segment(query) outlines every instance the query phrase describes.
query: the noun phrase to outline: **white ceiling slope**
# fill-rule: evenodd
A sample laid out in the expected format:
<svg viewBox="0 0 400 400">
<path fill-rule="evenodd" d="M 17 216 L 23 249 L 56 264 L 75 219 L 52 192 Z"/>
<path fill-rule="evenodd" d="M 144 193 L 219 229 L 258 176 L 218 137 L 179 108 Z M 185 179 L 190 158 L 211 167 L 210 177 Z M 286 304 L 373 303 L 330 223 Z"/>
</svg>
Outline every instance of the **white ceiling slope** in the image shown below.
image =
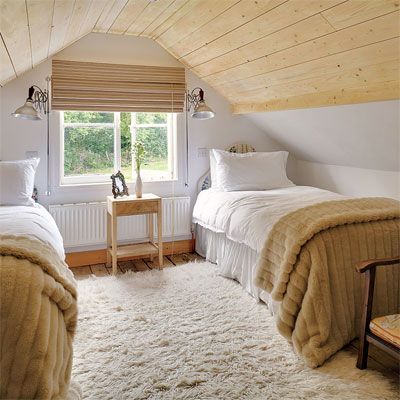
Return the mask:
<svg viewBox="0 0 400 400">
<path fill-rule="evenodd" d="M 400 104 L 398 100 L 319 108 L 258 113 L 246 115 L 272 138 L 276 140 L 293 155 L 298 159 L 308 161 L 328 164 L 389 171 L 400 171 Z"/>
</svg>

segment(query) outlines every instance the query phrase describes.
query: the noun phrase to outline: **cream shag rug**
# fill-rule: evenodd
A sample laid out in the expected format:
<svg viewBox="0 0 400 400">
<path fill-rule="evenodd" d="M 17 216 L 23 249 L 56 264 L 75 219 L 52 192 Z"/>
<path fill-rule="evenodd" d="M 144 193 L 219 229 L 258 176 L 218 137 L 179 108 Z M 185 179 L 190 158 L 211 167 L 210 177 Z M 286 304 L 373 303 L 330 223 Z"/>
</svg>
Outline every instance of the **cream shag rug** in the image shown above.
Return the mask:
<svg viewBox="0 0 400 400">
<path fill-rule="evenodd" d="M 291 347 L 276 331 L 273 318 L 264 304 L 255 302 L 236 282 L 217 276 L 214 265 L 205 262 L 187 264 L 179 267 L 139 273 L 129 273 L 115 277 L 90 278 L 79 282 L 79 300 L 80 312 L 74 359 L 73 376 L 80 384 L 87 399 L 256 399 L 350 399 L 398 399 L 398 384 L 372 370 L 356 370 L 354 353 L 341 351 L 319 369 L 311 370 L 294 354 Z"/>
</svg>

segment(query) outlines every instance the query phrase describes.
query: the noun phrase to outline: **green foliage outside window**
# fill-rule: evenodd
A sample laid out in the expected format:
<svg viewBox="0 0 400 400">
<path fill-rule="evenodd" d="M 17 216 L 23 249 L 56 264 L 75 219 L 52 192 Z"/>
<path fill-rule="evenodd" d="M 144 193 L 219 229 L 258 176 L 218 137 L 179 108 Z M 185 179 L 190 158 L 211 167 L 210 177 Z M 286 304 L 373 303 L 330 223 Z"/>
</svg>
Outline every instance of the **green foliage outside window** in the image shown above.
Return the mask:
<svg viewBox="0 0 400 400">
<path fill-rule="evenodd" d="M 111 174 L 114 170 L 114 113 L 106 112 L 89 112 L 69 111 L 64 113 L 64 124 L 66 124 L 64 132 L 64 176 L 103 174 Z M 166 126 L 156 127 L 136 127 L 136 136 L 144 145 L 146 156 L 142 166 L 142 171 L 168 171 L 168 130 Z M 130 127 L 131 123 L 131 113 L 121 111 L 120 116 L 121 146 L 121 168 L 127 180 L 132 180 L 132 143 Z M 136 113 L 136 124 L 167 124 L 168 120 L 166 113 Z M 67 125 L 72 123 L 88 124 L 82 127 Z M 89 124 L 112 124 L 108 126 L 94 127 Z"/>
</svg>

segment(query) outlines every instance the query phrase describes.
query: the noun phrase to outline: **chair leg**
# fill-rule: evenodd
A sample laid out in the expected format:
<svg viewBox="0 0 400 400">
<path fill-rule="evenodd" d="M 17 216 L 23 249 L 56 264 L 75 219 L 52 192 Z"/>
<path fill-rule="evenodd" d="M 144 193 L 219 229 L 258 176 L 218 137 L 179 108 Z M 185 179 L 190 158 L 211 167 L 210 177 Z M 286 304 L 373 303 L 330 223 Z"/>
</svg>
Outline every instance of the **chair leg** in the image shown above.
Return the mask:
<svg viewBox="0 0 400 400">
<path fill-rule="evenodd" d="M 357 368 L 361 369 L 365 369 L 367 367 L 367 363 L 369 343 L 366 336 L 369 328 L 369 324 L 371 319 L 372 305 L 372 298 L 374 290 L 375 276 L 375 269 L 371 269 L 366 271 L 363 307 L 360 324 L 359 346 L 359 350 L 357 364 Z"/>
<path fill-rule="evenodd" d="M 361 337 L 360 336 L 357 364 L 357 368 L 360 369 L 365 369 L 367 368 L 368 354 L 369 346 L 369 342 L 367 341 L 365 336 Z"/>
</svg>

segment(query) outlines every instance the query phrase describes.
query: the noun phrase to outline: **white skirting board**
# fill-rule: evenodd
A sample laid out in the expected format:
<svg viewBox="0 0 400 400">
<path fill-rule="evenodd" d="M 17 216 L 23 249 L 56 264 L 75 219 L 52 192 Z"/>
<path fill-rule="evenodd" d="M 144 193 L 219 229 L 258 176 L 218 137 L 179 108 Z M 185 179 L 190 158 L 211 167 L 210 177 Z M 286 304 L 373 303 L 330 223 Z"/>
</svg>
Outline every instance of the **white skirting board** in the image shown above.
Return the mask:
<svg viewBox="0 0 400 400">
<path fill-rule="evenodd" d="M 60 231 L 64 241 L 64 246 L 67 251 L 78 251 L 91 250 L 97 248 L 104 248 L 106 245 L 106 202 L 97 202 L 95 203 L 83 203 L 56 205 L 49 205 L 49 211 L 55 221 Z M 190 197 L 172 197 L 162 199 L 163 225 L 163 240 L 179 240 L 191 238 L 191 226 Z M 122 243 L 125 242 L 139 242 L 147 239 L 149 235 L 146 216 L 140 215 L 138 216 L 118 217 L 118 241 Z"/>
</svg>

